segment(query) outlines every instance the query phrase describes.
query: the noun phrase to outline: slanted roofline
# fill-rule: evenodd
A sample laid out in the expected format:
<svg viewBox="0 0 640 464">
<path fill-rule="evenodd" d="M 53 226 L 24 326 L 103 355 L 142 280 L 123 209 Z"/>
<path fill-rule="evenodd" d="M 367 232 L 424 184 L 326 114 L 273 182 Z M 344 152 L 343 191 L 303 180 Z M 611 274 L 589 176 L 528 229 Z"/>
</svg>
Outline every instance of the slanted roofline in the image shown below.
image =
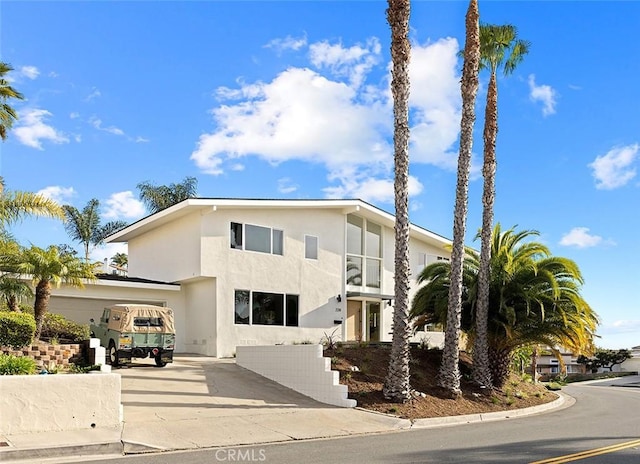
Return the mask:
<svg viewBox="0 0 640 464">
<path fill-rule="evenodd" d="M 173 221 L 185 215 L 198 211 L 215 211 L 221 209 L 253 209 L 257 208 L 266 209 L 338 209 L 344 214 L 354 213 L 389 227 L 393 228 L 395 223 L 395 216 L 360 199 L 322 199 L 318 200 L 294 199 L 242 199 L 220 198 L 190 198 L 139 220 L 106 238 L 105 242 L 126 242 L 160 226 Z M 410 224 L 410 236 L 443 246 L 451 245 L 451 240 L 421 227 Z"/>
</svg>

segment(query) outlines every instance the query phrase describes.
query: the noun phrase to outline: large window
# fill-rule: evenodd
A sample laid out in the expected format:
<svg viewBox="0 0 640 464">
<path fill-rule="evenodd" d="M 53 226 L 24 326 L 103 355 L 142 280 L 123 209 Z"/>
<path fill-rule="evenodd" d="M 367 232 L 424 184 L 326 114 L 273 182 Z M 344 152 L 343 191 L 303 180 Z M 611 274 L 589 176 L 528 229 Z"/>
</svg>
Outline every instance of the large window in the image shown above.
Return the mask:
<svg viewBox="0 0 640 464">
<path fill-rule="evenodd" d="M 283 255 L 283 231 L 266 227 L 232 222 L 230 229 L 230 244 L 231 248 L 279 255 Z"/>
<path fill-rule="evenodd" d="M 381 289 L 382 261 L 382 226 L 353 215 L 347 215 L 347 242 L 346 281 L 347 285 L 377 289 Z"/>
<path fill-rule="evenodd" d="M 298 326 L 298 304 L 299 296 L 295 295 L 278 293 L 258 292 L 254 292 L 247 290 L 235 290 L 235 323 L 239 324 L 291 326 Z"/>
</svg>

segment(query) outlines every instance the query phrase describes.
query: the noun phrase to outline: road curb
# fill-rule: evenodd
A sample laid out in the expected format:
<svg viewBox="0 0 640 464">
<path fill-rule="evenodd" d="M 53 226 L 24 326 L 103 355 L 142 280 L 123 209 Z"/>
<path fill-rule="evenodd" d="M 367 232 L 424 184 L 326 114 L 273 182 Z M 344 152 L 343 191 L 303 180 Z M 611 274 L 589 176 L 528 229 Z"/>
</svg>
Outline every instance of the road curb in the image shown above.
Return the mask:
<svg viewBox="0 0 640 464">
<path fill-rule="evenodd" d="M 123 456 L 123 443 L 119 441 L 115 442 L 108 442 L 88 444 L 38 447 L 24 448 L 3 448 L 0 452 L 0 461 L 4 462 L 19 461 L 31 461 L 35 462 L 53 458 L 59 458 L 92 455 L 100 456 L 111 455 Z"/>
<path fill-rule="evenodd" d="M 411 427 L 412 429 L 441 427 L 459 425 L 508 419 L 527 416 L 561 409 L 572 406 L 575 402 L 574 398 L 561 392 L 557 392 L 558 398 L 551 402 L 527 408 L 476 414 L 419 419 L 414 420 Z"/>
</svg>

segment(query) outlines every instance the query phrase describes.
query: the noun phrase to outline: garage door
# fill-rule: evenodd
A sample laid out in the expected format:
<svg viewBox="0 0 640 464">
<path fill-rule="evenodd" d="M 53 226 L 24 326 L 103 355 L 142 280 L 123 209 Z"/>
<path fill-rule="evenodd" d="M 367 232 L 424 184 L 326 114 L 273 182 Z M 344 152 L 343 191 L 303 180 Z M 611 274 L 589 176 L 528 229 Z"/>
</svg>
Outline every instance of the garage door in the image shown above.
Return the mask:
<svg viewBox="0 0 640 464">
<path fill-rule="evenodd" d="M 129 299 L 98 299 L 52 296 L 49 305 L 49 312 L 61 314 L 69 319 L 82 324 L 88 324 L 90 319 L 92 318 L 98 321 L 102 314 L 104 308 L 116 304 L 128 303 L 131 304 L 150 304 L 160 306 L 166 306 L 166 301 L 160 301 L 141 300 Z"/>
</svg>

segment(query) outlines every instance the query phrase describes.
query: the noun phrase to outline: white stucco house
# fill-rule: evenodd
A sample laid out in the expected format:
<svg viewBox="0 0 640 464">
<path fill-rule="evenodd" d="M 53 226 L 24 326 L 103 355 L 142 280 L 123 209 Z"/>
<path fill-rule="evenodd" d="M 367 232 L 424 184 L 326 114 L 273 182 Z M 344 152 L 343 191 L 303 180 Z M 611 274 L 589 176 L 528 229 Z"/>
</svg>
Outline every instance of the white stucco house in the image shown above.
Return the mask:
<svg viewBox="0 0 640 464">
<path fill-rule="evenodd" d="M 210 199 L 189 199 L 134 223 L 108 238 L 107 242 L 126 242 L 128 246 L 128 277 L 103 278 L 81 290 L 63 287 L 54 293 L 50 309 L 82 322 L 98 317 L 106 304 L 129 301 L 159 304 L 172 307 L 176 315 L 176 351 L 223 357 L 233 356 L 238 345 L 319 342 L 325 334 L 332 334 L 335 340 L 390 341 L 394 290 L 394 216 L 361 200 L 310 200 Z M 436 260 L 449 259 L 451 240 L 412 224 L 410 234 L 411 298 L 416 289 L 416 277 L 424 266 Z M 425 337 L 434 345 L 441 343 L 442 333 L 416 333 L 415 340 Z"/>
</svg>

